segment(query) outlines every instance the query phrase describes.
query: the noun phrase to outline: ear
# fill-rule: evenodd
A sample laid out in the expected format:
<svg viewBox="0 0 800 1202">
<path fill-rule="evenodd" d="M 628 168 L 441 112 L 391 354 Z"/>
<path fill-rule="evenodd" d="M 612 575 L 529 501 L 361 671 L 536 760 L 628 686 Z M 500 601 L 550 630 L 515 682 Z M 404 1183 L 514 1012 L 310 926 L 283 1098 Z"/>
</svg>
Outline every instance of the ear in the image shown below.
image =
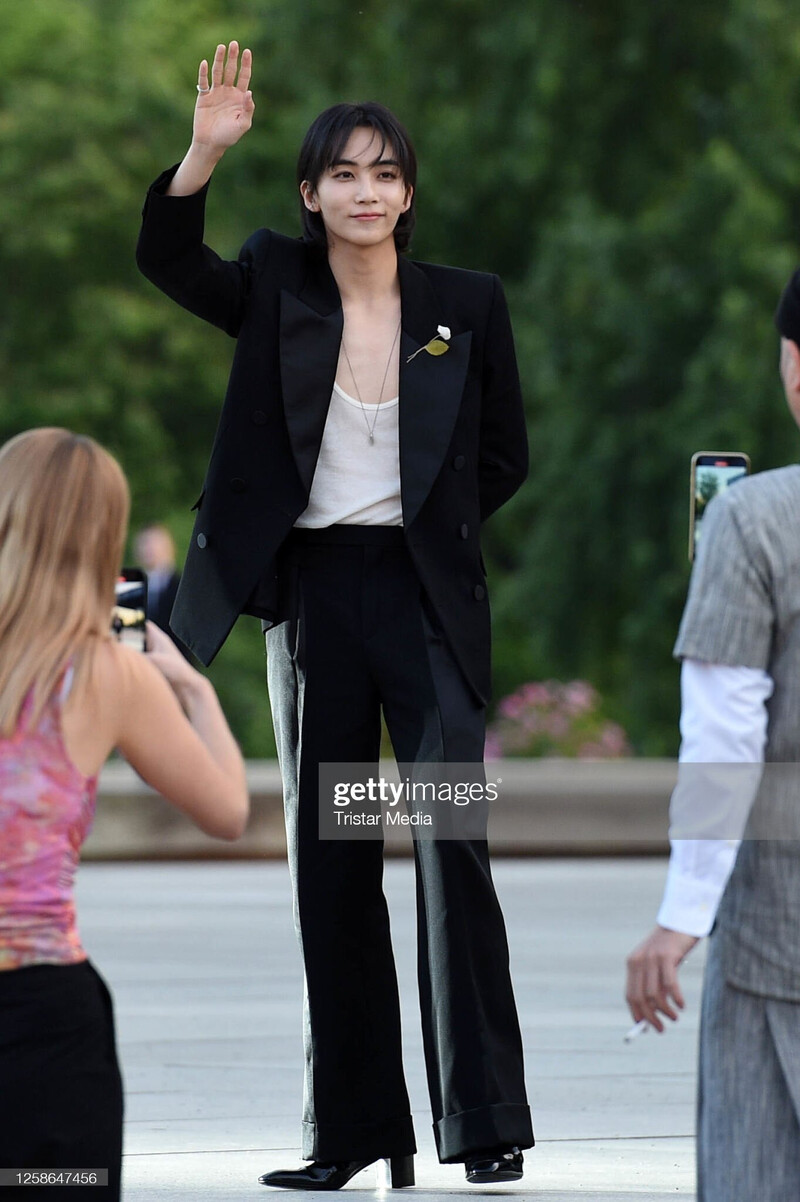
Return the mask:
<svg viewBox="0 0 800 1202">
<path fill-rule="evenodd" d="M 785 391 L 793 393 L 800 391 L 800 349 L 797 343 L 783 336 L 781 340 L 780 365 L 780 371 Z"/>
<path fill-rule="evenodd" d="M 797 343 L 782 336 L 781 346 L 780 370 L 787 404 L 796 423 L 800 426 L 800 350 Z"/>
<path fill-rule="evenodd" d="M 312 187 L 308 181 L 304 180 L 300 185 L 300 194 L 307 209 L 312 212 L 319 212 L 319 205 L 314 196 L 314 192 Z"/>
<path fill-rule="evenodd" d="M 403 206 L 401 211 L 406 212 L 410 207 L 412 202 L 414 190 L 412 186 L 408 185 L 406 188 L 405 196 Z"/>
</svg>

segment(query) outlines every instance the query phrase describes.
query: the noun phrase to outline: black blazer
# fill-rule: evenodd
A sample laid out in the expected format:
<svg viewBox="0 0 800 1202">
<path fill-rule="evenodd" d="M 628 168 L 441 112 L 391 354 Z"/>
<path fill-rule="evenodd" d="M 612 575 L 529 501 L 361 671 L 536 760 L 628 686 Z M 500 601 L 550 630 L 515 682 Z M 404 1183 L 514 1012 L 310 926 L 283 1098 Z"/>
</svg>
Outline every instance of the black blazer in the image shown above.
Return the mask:
<svg viewBox="0 0 800 1202">
<path fill-rule="evenodd" d="M 164 196 L 175 166 L 151 185 L 145 203 L 136 260 L 143 273 L 176 302 L 238 339 L 229 384 L 197 510 L 195 526 L 171 620 L 172 627 L 203 663 L 210 664 L 241 613 L 259 616 L 267 627 L 291 616 L 280 550 L 296 519 L 306 509 L 336 372 L 343 322 L 340 296 L 326 256 L 304 242 L 262 228 L 248 239 L 235 262 L 222 260 L 203 243 L 205 190 L 183 199 Z M 479 701 L 487 701 L 490 693 L 490 617 L 485 574 L 479 544 L 480 524 L 519 488 L 527 472 L 526 429 L 510 322 L 501 284 L 497 276 L 399 259 L 402 317 L 399 396 L 399 444 L 403 526 L 409 553 L 450 647 Z M 435 357 L 424 351 L 408 363 L 409 356 L 436 335 L 439 324 L 452 330 L 448 353 Z"/>
</svg>

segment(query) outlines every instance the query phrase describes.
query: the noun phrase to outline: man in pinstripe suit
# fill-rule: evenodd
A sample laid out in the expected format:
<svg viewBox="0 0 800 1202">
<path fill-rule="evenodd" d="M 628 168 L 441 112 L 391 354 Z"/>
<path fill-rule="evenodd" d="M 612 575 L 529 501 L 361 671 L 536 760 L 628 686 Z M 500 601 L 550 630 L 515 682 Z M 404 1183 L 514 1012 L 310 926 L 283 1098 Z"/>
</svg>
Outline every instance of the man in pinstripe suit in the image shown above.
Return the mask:
<svg viewBox="0 0 800 1202">
<path fill-rule="evenodd" d="M 698 1102 L 698 1202 L 796 1202 L 800 1196 L 800 774 L 800 464 L 745 479 L 710 504 L 675 652 L 682 660 L 681 775 L 671 803 L 672 855 L 657 927 L 628 959 L 627 999 L 633 1016 L 663 1030 L 662 1015 L 674 1020 L 684 1003 L 677 977 L 677 967 L 701 936 L 711 933 L 702 1004 Z M 790 412 L 800 426 L 800 275 L 797 271 L 784 292 L 776 316 L 781 338 L 781 375 Z M 706 838 L 686 838 L 685 818 L 693 811 L 695 830 Z M 720 807 L 714 820 L 706 821 L 711 800 Z"/>
</svg>

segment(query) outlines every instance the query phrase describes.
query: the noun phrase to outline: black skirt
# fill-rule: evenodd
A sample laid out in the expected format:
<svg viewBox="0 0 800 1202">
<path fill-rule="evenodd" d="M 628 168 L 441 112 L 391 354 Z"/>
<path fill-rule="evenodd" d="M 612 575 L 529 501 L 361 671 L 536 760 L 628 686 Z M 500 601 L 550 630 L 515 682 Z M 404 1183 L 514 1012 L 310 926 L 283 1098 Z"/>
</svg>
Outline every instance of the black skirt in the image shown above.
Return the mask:
<svg viewBox="0 0 800 1202">
<path fill-rule="evenodd" d="M 123 1100 L 121 1079 L 116 1052 L 112 999 L 104 982 L 88 960 L 74 965 L 39 965 L 0 972 L 0 1169 L 108 1169 L 108 1186 L 25 1186 L 0 1189 L 2 1202 L 18 1198 L 54 1202 L 62 1197 L 77 1202 L 117 1202 L 120 1196 Z"/>
</svg>

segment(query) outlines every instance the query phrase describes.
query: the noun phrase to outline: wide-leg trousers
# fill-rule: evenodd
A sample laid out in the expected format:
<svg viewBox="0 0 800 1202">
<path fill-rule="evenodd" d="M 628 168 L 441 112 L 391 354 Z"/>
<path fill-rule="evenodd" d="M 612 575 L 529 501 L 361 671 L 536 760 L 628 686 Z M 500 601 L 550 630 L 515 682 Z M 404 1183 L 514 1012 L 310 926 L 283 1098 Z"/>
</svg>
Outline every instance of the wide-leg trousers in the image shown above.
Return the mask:
<svg viewBox="0 0 800 1202">
<path fill-rule="evenodd" d="M 484 708 L 474 698 L 428 609 L 400 528 L 336 526 L 320 531 L 293 531 L 282 570 L 294 583 L 293 618 L 267 631 L 268 683 L 283 784 L 296 925 L 305 971 L 305 1079 L 302 1154 L 307 1159 L 334 1161 L 406 1155 L 417 1150 L 401 1057 L 400 1010 L 387 907 L 382 888 L 383 840 L 319 840 L 319 763 L 378 763 L 382 709 L 398 762 L 481 762 L 484 742 Z M 486 839 L 430 840 L 415 840 L 418 936 L 418 978 L 424 1050 L 437 1150 L 441 1162 L 457 1162 L 475 1150 L 534 1143 L 524 1083 L 521 1038 L 511 983 L 505 927 L 492 881 Z"/>
<path fill-rule="evenodd" d="M 800 1198 L 800 1003 L 763 997 L 738 990 L 727 982 L 720 959 L 719 939 L 712 935 L 706 964 L 701 1018 L 697 1148 L 698 1202 L 795 1202 Z"/>
</svg>

